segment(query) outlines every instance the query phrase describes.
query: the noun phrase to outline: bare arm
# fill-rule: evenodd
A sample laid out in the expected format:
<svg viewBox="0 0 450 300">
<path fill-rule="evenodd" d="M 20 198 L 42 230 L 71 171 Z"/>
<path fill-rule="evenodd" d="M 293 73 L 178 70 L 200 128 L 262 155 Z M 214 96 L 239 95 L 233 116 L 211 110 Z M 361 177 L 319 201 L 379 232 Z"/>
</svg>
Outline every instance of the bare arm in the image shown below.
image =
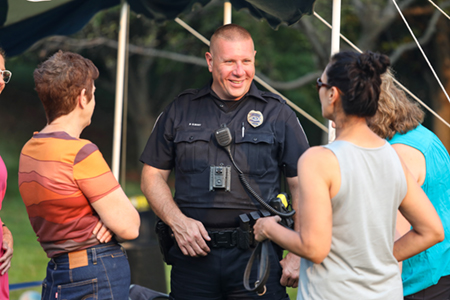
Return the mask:
<svg viewBox="0 0 450 300">
<path fill-rule="evenodd" d="M 394 243 L 394 255 L 398 261 L 402 261 L 425 250 L 444 239 L 444 231 L 440 219 L 433 206 L 402 160 L 408 187 L 407 193 L 399 208 L 400 211 L 413 228 Z"/>
<path fill-rule="evenodd" d="M 100 199 L 92 203 L 94 210 L 98 213 L 103 224 L 117 236 L 121 240 L 131 240 L 137 238 L 139 234 L 140 218 L 138 213 L 131 203 L 130 201 L 121 188 L 119 188 Z"/>
<path fill-rule="evenodd" d="M 6 251 L 0 259 L 0 270 L 2 275 L 6 273 L 9 269 L 11 265 L 11 261 L 13 254 L 13 237 L 11 231 L 5 226 L 3 226 L 3 235 L 2 248 Z"/>
<path fill-rule="evenodd" d="M 332 178 L 340 178 L 337 160 L 330 150 L 320 147 L 314 147 L 307 150 L 300 158 L 298 165 L 299 189 L 299 198 L 298 205 L 295 207 L 298 232 L 287 229 L 277 223 L 275 217 L 263 218 L 259 219 L 255 225 L 255 236 L 258 241 L 268 238 L 288 250 L 315 263 L 319 263 L 323 261 L 331 249 L 332 215 L 331 198 L 335 192 Z"/>
<path fill-rule="evenodd" d="M 396 150 L 397 154 L 401 157 L 403 161 L 411 173 L 413 177 L 420 186 L 424 183 L 426 175 L 426 161 L 424 155 L 418 150 L 410 146 L 402 144 L 393 144 L 392 147 Z"/>
<path fill-rule="evenodd" d="M 185 216 L 180 210 L 173 199 L 172 194 L 167 182 L 171 170 L 161 170 L 145 164 L 142 171 L 141 184 L 141 189 L 148 201 L 152 209 L 161 220 L 171 227 L 178 245 L 183 253 L 183 254 L 195 257 L 200 256 L 205 256 L 210 250 L 205 241 L 210 241 L 209 235 L 201 222 Z"/>
</svg>

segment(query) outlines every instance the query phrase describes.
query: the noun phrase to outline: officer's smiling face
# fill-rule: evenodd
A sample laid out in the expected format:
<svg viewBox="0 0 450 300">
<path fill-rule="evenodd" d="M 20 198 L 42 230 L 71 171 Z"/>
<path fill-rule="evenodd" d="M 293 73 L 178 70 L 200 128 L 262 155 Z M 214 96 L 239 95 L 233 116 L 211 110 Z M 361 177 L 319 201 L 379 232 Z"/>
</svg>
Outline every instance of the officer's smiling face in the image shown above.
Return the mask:
<svg viewBox="0 0 450 300">
<path fill-rule="evenodd" d="M 255 51 L 252 39 L 231 41 L 220 38 L 218 38 L 213 46 L 210 53 L 206 53 L 206 59 L 208 64 L 209 70 L 212 74 L 213 78 L 212 90 L 223 100 L 239 100 L 248 92 L 255 73 L 255 68 L 254 64 L 256 51 Z"/>
</svg>

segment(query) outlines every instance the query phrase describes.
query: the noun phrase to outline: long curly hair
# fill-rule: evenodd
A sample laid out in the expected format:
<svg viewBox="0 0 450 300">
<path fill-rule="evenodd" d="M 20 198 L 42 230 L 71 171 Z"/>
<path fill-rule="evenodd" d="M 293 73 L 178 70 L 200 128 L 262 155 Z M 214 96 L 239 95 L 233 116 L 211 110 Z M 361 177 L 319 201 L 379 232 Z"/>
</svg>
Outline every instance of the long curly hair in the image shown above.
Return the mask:
<svg viewBox="0 0 450 300">
<path fill-rule="evenodd" d="M 419 106 L 417 102 L 413 102 L 409 100 L 405 92 L 395 84 L 393 71 L 389 69 L 386 73 L 381 76 L 382 80 L 381 91 L 376 114 L 372 118 L 368 118 L 367 122 L 370 128 L 378 135 L 383 138 L 391 139 L 396 133 L 404 134 L 411 130 L 415 129 L 418 125 L 422 123 L 425 115 L 424 111 Z"/>
</svg>

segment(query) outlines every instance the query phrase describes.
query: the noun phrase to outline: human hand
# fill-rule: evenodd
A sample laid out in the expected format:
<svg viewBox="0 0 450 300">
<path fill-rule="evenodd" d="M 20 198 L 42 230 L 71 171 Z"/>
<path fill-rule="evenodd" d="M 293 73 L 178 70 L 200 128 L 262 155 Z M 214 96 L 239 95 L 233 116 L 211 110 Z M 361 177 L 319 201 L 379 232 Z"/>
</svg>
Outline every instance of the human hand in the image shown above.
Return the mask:
<svg viewBox="0 0 450 300">
<path fill-rule="evenodd" d="M 2 248 L 5 252 L 4 253 L 0 259 L 0 269 L 1 275 L 4 275 L 9 270 L 11 266 L 11 262 L 13 254 L 13 248 L 9 246 L 8 242 L 4 241 L 2 243 Z"/>
<path fill-rule="evenodd" d="M 210 252 L 210 248 L 207 246 L 206 242 L 211 240 L 203 224 L 200 222 L 191 218 L 183 217 L 185 218 L 178 219 L 177 222 L 172 225 L 172 230 L 178 245 L 184 255 L 187 255 L 193 257 L 206 256 Z"/>
<path fill-rule="evenodd" d="M 298 288 L 299 272 L 301 258 L 298 256 L 294 254 L 289 252 L 286 256 L 285 258 L 280 261 L 280 264 L 282 268 L 282 276 L 280 280 L 280 284 L 283 286 L 295 288 Z"/>
<path fill-rule="evenodd" d="M 96 235 L 97 241 L 98 239 L 100 243 L 107 243 L 111 240 L 113 235 L 114 235 L 112 231 L 111 231 L 105 226 L 101 220 L 99 220 L 95 227 L 93 231 L 93 234 Z"/>
<path fill-rule="evenodd" d="M 268 238 L 266 233 L 267 229 L 279 222 L 281 221 L 281 217 L 277 215 L 276 216 L 270 217 L 259 218 L 256 222 L 253 228 L 255 238 L 258 242 L 262 242 Z"/>
<path fill-rule="evenodd" d="M 4 253 L 0 259 L 0 271 L 1 275 L 5 274 L 9 269 L 11 265 L 11 261 L 13 254 L 13 237 L 11 231 L 5 226 L 2 227 L 3 231 L 3 235 L 2 248 L 5 252 Z"/>
</svg>

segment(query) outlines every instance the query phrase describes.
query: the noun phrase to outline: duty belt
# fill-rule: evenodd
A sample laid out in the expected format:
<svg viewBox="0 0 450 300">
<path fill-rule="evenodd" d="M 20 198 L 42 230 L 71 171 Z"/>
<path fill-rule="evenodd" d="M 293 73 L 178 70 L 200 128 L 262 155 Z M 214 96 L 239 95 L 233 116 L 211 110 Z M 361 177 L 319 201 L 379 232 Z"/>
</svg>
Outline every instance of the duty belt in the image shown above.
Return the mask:
<svg viewBox="0 0 450 300">
<path fill-rule="evenodd" d="M 209 229 L 208 233 L 212 241 L 207 241 L 208 246 L 215 248 L 230 248 L 237 247 L 241 249 L 249 249 L 254 244 L 251 232 L 242 230 L 241 228 L 233 228 L 229 229 Z"/>
</svg>

